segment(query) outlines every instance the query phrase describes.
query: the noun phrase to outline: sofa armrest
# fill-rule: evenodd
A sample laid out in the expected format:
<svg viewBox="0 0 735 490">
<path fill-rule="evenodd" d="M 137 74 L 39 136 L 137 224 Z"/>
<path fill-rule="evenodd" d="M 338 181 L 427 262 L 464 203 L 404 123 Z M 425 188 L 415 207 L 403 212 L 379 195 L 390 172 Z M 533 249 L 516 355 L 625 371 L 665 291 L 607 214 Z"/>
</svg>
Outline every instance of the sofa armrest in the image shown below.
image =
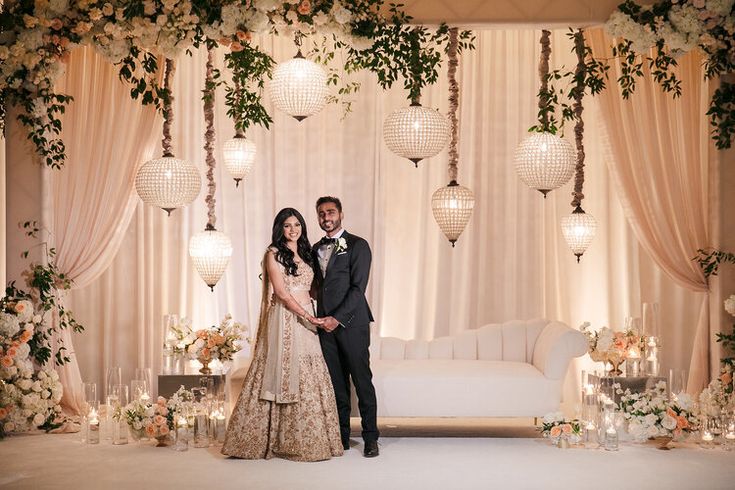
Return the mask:
<svg viewBox="0 0 735 490">
<path fill-rule="evenodd" d="M 564 323 L 553 321 L 546 325 L 539 335 L 534 348 L 532 364 L 544 374 L 548 379 L 564 379 L 569 363 L 573 358 L 581 356 L 587 352 L 588 344 L 584 335 L 580 332 L 569 327 Z"/>
</svg>

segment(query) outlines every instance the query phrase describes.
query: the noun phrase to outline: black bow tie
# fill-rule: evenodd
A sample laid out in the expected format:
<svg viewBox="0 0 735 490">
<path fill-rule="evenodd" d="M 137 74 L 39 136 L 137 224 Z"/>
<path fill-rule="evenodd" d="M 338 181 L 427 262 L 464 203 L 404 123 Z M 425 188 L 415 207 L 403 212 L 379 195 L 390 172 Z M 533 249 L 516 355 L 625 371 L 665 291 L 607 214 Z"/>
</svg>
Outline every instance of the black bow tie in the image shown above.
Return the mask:
<svg viewBox="0 0 735 490">
<path fill-rule="evenodd" d="M 337 239 L 324 236 L 319 242 L 320 247 L 321 246 L 328 245 L 332 245 L 337 241 L 335 240 Z"/>
</svg>

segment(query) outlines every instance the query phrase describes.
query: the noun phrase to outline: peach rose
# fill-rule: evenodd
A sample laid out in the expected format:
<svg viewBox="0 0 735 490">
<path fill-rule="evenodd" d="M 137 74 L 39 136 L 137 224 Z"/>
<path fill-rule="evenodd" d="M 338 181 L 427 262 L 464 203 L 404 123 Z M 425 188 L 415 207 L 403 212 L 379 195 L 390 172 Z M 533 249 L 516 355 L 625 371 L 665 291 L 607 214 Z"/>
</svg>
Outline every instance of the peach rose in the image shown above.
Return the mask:
<svg viewBox="0 0 735 490">
<path fill-rule="evenodd" d="M 148 436 L 154 436 L 155 434 L 155 428 L 153 425 L 149 425 L 145 427 L 145 431 Z"/>
<path fill-rule="evenodd" d="M 560 436 L 562 432 L 562 430 L 560 426 L 553 426 L 550 431 L 550 435 L 552 438 L 556 438 Z"/>
<path fill-rule="evenodd" d="M 300 4 L 298 5 L 297 10 L 301 15 L 308 15 L 311 11 L 311 4 L 309 0 L 302 0 Z"/>
<path fill-rule="evenodd" d="M 731 383 L 732 381 L 732 374 L 728 372 L 724 372 L 720 377 L 721 382 L 726 385 Z"/>
<path fill-rule="evenodd" d="M 16 303 L 14 307 L 15 312 L 19 314 L 23 313 L 27 308 L 25 304 L 18 302 L 20 303 Z"/>
<path fill-rule="evenodd" d="M 159 415 L 156 415 L 154 418 L 154 423 L 157 425 L 162 425 L 166 420 L 163 416 Z"/>
<path fill-rule="evenodd" d="M 676 417 L 677 425 L 677 430 L 680 430 L 689 428 L 689 423 L 685 416 L 678 416 Z"/>
<path fill-rule="evenodd" d="M 164 425 L 159 428 L 159 431 L 161 435 L 165 435 L 169 433 L 169 429 L 168 426 Z"/>
<path fill-rule="evenodd" d="M 206 348 L 203 348 L 202 351 L 202 356 L 207 357 L 210 355 L 210 349 Z"/>
<path fill-rule="evenodd" d="M 208 335 L 207 336 L 208 332 L 205 330 L 200 330 L 196 332 L 197 337 L 201 339 L 206 339 Z"/>
<path fill-rule="evenodd" d="M 13 359 L 10 357 L 6 356 L 1 359 L 0 361 L 0 365 L 1 363 L 3 367 L 11 367 L 13 364 Z"/>
<path fill-rule="evenodd" d="M 168 416 L 168 410 L 165 406 L 160 408 L 160 414 L 165 417 L 167 414 Z"/>
<path fill-rule="evenodd" d="M 8 412 L 5 408 L 1 407 L 0 408 L 0 420 L 2 420 L 6 418 L 8 414 Z"/>
<path fill-rule="evenodd" d="M 571 424 L 562 424 L 564 425 L 560 426 L 563 433 L 566 434 L 571 434 L 572 430 L 572 428 Z"/>
<path fill-rule="evenodd" d="M 17 349 L 16 347 L 12 347 L 10 348 L 9 348 L 6 354 L 9 357 L 15 357 L 15 356 L 17 353 Z"/>
<path fill-rule="evenodd" d="M 231 51 L 234 52 L 239 52 L 243 50 L 244 49 L 242 45 L 238 42 L 232 42 L 232 43 L 230 46 Z"/>
<path fill-rule="evenodd" d="M 57 18 L 56 18 L 52 20 L 51 23 L 50 27 L 55 30 L 60 30 L 63 26 L 63 24 L 61 20 Z"/>
<path fill-rule="evenodd" d="M 31 330 L 24 330 L 19 339 L 20 341 L 24 343 L 28 341 L 32 338 L 33 334 Z"/>
</svg>

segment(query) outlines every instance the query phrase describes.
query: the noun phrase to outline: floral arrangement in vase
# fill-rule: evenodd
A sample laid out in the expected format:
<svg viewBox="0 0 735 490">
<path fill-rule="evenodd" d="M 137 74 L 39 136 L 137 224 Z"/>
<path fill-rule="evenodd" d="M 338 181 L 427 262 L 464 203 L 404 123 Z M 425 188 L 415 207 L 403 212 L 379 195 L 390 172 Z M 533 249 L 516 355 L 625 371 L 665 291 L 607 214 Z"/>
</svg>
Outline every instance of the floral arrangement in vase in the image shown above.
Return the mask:
<svg viewBox="0 0 735 490">
<path fill-rule="evenodd" d="M 615 331 L 605 325 L 598 331 L 590 330 L 590 322 L 584 322 L 580 327 L 580 331 L 587 337 L 588 343 L 588 351 L 593 361 L 607 363 L 612 365 L 611 375 L 621 375 L 622 371 L 618 367 L 625 361 L 631 348 L 636 349 L 640 349 L 640 345 L 642 340 L 638 333 L 631 330 L 625 331 Z"/>
<path fill-rule="evenodd" d="M 545 415 L 540 430 L 543 436 L 550 439 L 553 443 L 559 447 L 569 447 L 570 444 L 576 444 L 580 442 L 581 438 L 581 425 L 580 421 L 576 419 L 569 421 L 566 420 L 561 412 L 554 412 Z"/>
<path fill-rule="evenodd" d="M 619 385 L 615 385 L 617 394 L 621 395 L 618 407 L 624 417 L 628 422 L 628 432 L 635 441 L 640 442 L 656 438 L 665 438 L 669 440 L 680 436 L 685 432 L 696 430 L 698 423 L 693 398 L 685 393 L 680 393 L 669 400 L 666 382 L 660 381 L 653 387 L 641 393 L 632 393 L 628 388 L 624 391 L 620 389 Z"/>
<path fill-rule="evenodd" d="M 185 349 L 192 359 L 197 359 L 203 366 L 200 371 L 204 374 L 211 374 L 211 369 L 207 366 L 214 358 L 222 362 L 231 361 L 234 354 L 241 349 L 241 340 L 250 341 L 249 337 L 242 337 L 246 329 L 243 325 L 232 320 L 231 315 L 227 314 L 222 321 L 219 326 L 189 332 L 184 340 Z"/>
<path fill-rule="evenodd" d="M 699 394 L 699 406 L 701 414 L 708 417 L 719 417 L 725 412 L 734 408 L 732 403 L 735 403 L 732 393 L 732 383 L 727 383 L 723 382 L 723 378 L 731 380 L 732 375 L 728 370 L 729 366 L 722 369 L 721 377 L 713 379 L 705 389 Z"/>
<path fill-rule="evenodd" d="M 167 406 L 167 400 L 163 397 L 158 397 L 157 401 L 153 403 L 148 400 L 134 400 L 124 408 L 124 416 L 133 436 L 137 440 L 143 438 L 157 439 L 159 446 L 165 444 L 163 443 L 174 426 L 173 412 Z"/>
</svg>

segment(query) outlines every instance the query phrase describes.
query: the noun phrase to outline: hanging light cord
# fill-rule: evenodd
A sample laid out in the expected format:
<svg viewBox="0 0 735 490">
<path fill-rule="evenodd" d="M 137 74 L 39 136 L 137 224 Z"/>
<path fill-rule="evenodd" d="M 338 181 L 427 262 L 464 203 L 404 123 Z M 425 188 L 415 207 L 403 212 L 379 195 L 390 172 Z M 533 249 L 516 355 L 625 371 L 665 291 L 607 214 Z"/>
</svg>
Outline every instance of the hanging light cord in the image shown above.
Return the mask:
<svg viewBox="0 0 735 490">
<path fill-rule="evenodd" d="M 163 101 L 163 118 L 164 116 L 163 130 L 162 149 L 164 157 L 174 157 L 171 143 L 172 139 L 171 134 L 171 127 L 173 120 L 173 97 L 171 88 L 173 75 L 175 71 L 175 65 L 174 61 L 166 58 L 163 84 L 163 88 L 166 92 L 166 96 Z"/>
<path fill-rule="evenodd" d="M 450 29 L 449 33 L 448 58 L 449 100 L 449 113 L 451 125 L 451 137 L 449 145 L 449 176 L 450 184 L 457 184 L 458 172 L 458 127 L 459 87 L 456 78 L 456 73 L 458 65 L 458 28 L 455 27 Z"/>
<path fill-rule="evenodd" d="M 208 219 L 206 230 L 214 230 L 216 221 L 215 210 L 215 193 L 216 187 L 214 177 L 214 171 L 216 163 L 214 152 L 214 141 L 215 137 L 214 120 L 214 108 L 215 86 L 213 75 L 213 63 L 214 53 L 213 49 L 208 49 L 208 56 L 206 66 L 205 95 L 204 100 L 204 115 L 206 123 L 205 141 L 204 148 L 206 152 L 206 157 L 208 188 L 207 195 L 205 201 L 208 207 Z"/>
<path fill-rule="evenodd" d="M 584 60 L 585 56 L 585 46 L 583 30 L 579 29 L 574 35 L 574 48 L 577 56 L 578 62 L 576 67 L 575 76 L 576 85 L 573 89 L 573 96 L 574 100 L 573 109 L 576 121 L 574 130 L 577 155 L 574 189 L 572 193 L 573 198 L 570 205 L 575 209 L 581 208 L 581 202 L 584 198 L 583 190 L 584 178 L 584 166 L 585 154 L 583 142 L 584 124 L 582 117 L 583 109 L 582 98 L 583 100 L 585 89 L 585 80 L 586 68 Z"/>
<path fill-rule="evenodd" d="M 540 39 L 541 49 L 541 54 L 539 64 L 540 90 L 540 94 L 538 104 L 539 110 L 541 114 L 541 123 L 544 131 L 548 131 L 549 121 L 547 108 L 549 104 L 548 95 L 548 85 L 549 63 L 551 51 L 550 38 L 551 31 L 546 30 L 542 30 L 542 34 Z"/>
</svg>

